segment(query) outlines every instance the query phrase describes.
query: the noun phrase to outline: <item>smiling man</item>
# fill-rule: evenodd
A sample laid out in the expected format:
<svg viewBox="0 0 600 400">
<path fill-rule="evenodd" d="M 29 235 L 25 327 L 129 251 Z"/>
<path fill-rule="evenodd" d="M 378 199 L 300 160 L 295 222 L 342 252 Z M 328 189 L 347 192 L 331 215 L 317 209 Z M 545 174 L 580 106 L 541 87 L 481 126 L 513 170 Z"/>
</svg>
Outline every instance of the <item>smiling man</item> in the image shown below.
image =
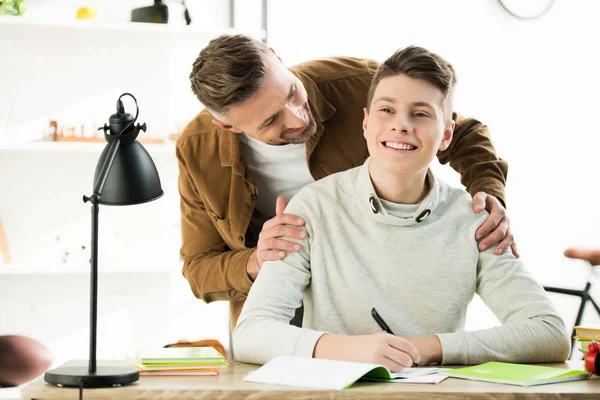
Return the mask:
<svg viewBox="0 0 600 400">
<path fill-rule="evenodd" d="M 262 364 L 278 356 L 299 356 L 381 364 L 398 373 L 414 363 L 475 364 L 491 361 L 530 363 L 541 362 L 562 362 L 568 357 L 570 344 L 564 324 L 541 286 L 529 275 L 524 266 L 510 251 L 497 256 L 490 250 L 478 252 L 475 235 L 486 215 L 473 213 L 468 194 L 437 179 L 428 167 L 437 153 L 448 151 L 453 139 L 452 99 L 456 81 L 454 68 L 442 58 L 421 48 L 412 46 L 397 52 L 385 61 L 374 76 L 362 125 L 370 156 L 362 166 L 329 176 L 302 189 L 291 201 L 286 210 L 305 219 L 306 246 L 282 260 L 266 262 L 251 289 L 234 333 L 235 352 L 239 361 Z M 470 332 L 464 331 L 467 307 L 477 293 L 501 321 L 501 326 Z M 396 335 L 383 332 L 371 317 L 372 306 L 376 308 Z M 305 309 L 302 327 L 290 326 L 288 322 L 303 300 Z"/>
<path fill-rule="evenodd" d="M 379 63 L 364 59 L 341 57 L 310 61 L 287 69 L 271 49 L 261 42 L 242 35 L 223 35 L 211 41 L 200 53 L 193 66 L 190 78 L 193 91 L 205 108 L 188 125 L 177 141 L 181 214 L 183 272 L 194 294 L 205 301 L 230 300 L 232 325 L 236 322 L 247 295 L 265 260 L 281 260 L 288 254 L 300 251 L 303 245 L 284 238 L 306 239 L 302 218 L 282 212 L 287 202 L 302 188 L 329 175 L 361 165 L 370 155 L 361 130 L 362 111 L 366 103 L 370 84 Z M 460 173 L 462 182 L 473 197 L 473 209 L 477 212 L 487 209 L 490 215 L 477 232 L 481 251 L 494 246 L 498 255 L 510 247 L 516 252 L 504 207 L 504 189 L 508 165 L 496 155 L 486 126 L 473 119 L 466 119 L 454 114 L 454 140 L 447 150 L 438 155 L 439 162 L 449 165 Z"/>
</svg>

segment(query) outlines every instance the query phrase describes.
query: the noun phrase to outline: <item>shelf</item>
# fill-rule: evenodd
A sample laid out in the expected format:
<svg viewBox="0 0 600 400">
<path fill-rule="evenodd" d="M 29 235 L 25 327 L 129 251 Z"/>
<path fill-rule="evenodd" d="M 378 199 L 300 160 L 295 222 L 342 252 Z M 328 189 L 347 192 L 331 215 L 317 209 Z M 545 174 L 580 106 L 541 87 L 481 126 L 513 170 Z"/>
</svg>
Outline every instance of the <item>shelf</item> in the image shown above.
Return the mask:
<svg viewBox="0 0 600 400">
<path fill-rule="evenodd" d="M 43 141 L 32 141 L 30 142 L 4 143 L 0 143 L 0 152 L 11 151 L 19 152 L 30 151 L 54 152 L 61 153 L 65 152 L 76 153 L 100 153 L 108 143 L 104 142 L 65 142 Z M 168 142 L 163 144 L 142 144 L 147 151 L 151 154 L 175 154 L 175 142 Z"/>
<path fill-rule="evenodd" d="M 243 33 L 263 40 L 266 36 L 266 32 L 261 30 L 250 32 L 232 28 L 227 28 L 210 30 L 200 29 L 194 25 L 184 26 L 165 24 L 130 22 L 114 22 L 98 20 L 79 20 L 49 21 L 32 19 L 25 16 L 0 16 L 0 26 L 5 26 L 9 25 L 42 29 L 62 29 L 99 31 L 128 32 L 132 32 L 183 35 L 199 36 L 211 39 L 222 34 L 232 34 Z"/>
<path fill-rule="evenodd" d="M 35 267 L 22 265 L 11 263 L 12 264 L 0 265 L 0 275 L 44 275 L 67 274 L 90 275 L 91 269 L 80 266 L 60 264 L 56 265 L 47 265 L 42 268 L 41 266 Z M 128 267 L 120 264 L 104 265 L 99 265 L 99 274 L 116 274 L 139 273 L 171 273 L 175 272 L 180 273 L 181 269 L 180 263 L 176 262 L 162 264 L 152 265 L 145 264 L 134 267 Z"/>
</svg>

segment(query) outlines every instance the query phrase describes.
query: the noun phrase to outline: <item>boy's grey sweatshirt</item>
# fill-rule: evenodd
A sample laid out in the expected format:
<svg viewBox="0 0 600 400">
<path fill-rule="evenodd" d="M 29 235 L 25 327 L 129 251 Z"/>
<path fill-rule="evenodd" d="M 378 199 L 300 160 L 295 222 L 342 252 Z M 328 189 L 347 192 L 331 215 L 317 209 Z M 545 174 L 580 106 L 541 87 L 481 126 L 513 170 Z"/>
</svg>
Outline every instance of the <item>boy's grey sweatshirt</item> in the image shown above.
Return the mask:
<svg viewBox="0 0 600 400">
<path fill-rule="evenodd" d="M 475 233 L 488 216 L 487 212 L 473 213 L 470 196 L 463 189 L 451 187 L 427 172 L 431 190 L 418 205 L 403 205 L 386 202 L 377 197 L 369 175 L 369 159 L 362 166 L 327 177 L 305 187 L 290 202 L 285 212 L 303 217 L 308 238 L 302 241 L 286 238 L 302 245 L 300 253 L 288 253 L 283 260 L 265 262 L 249 294 L 234 332 L 234 351 L 239 361 L 263 364 L 280 355 L 312 357 L 317 340 L 325 333 L 352 335 L 374 334 L 382 330 L 370 316 L 374 306 L 396 335 L 409 338 L 437 335 L 442 345 L 443 364 L 474 364 L 490 361 L 521 362 L 561 362 L 568 358 L 570 343 L 565 327 L 541 285 L 532 278 L 523 265 L 510 251 L 495 256 L 493 248 L 483 252 L 478 251 Z M 503 325 L 472 332 L 463 331 L 467 307 L 477 293 Z M 302 328 L 289 325 L 291 318 L 304 300 L 304 315 Z"/>
</svg>

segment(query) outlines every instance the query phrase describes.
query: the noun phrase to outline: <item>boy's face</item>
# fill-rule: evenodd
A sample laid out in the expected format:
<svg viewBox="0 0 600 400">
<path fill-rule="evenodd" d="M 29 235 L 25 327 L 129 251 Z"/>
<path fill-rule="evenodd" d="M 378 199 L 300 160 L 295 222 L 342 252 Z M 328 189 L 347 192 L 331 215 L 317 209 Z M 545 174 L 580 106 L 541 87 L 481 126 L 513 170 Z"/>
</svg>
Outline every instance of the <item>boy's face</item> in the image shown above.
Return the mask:
<svg viewBox="0 0 600 400">
<path fill-rule="evenodd" d="M 363 128 L 371 159 L 371 165 L 389 172 L 404 175 L 411 175 L 427 170 L 428 166 L 439 150 L 445 150 L 450 143 L 455 122 L 444 114 L 444 96 L 438 88 L 424 80 L 414 79 L 403 74 L 385 78 L 380 81 L 374 93 L 369 109 L 364 110 Z"/>
</svg>

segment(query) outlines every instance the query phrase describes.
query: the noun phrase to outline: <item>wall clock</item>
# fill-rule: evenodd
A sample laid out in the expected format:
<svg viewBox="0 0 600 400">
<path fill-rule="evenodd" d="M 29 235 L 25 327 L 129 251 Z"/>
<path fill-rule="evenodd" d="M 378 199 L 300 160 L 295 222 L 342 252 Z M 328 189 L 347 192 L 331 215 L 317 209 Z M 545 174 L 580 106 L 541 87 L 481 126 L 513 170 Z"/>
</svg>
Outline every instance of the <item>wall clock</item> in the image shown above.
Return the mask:
<svg viewBox="0 0 600 400">
<path fill-rule="evenodd" d="M 554 0 L 497 0 L 504 9 L 506 11 L 513 16 L 520 19 L 535 19 L 540 17 L 548 12 L 554 3 Z"/>
</svg>

